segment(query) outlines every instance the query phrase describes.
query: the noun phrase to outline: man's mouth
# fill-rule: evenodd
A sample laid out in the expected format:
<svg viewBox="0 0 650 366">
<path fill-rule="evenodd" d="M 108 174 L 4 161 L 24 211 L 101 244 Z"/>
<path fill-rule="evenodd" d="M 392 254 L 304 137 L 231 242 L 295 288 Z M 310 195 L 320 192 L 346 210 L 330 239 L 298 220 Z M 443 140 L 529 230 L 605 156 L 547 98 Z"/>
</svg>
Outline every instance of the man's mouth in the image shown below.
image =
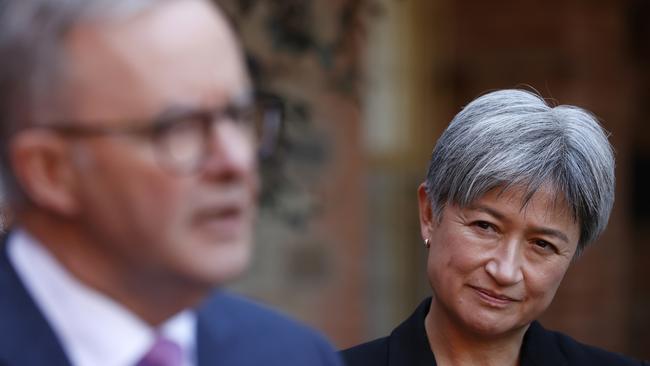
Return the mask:
<svg viewBox="0 0 650 366">
<path fill-rule="evenodd" d="M 248 225 L 246 211 L 243 205 L 220 205 L 213 207 L 199 210 L 194 217 L 194 224 L 202 230 L 206 230 L 209 234 L 219 238 L 233 238 L 239 236 Z"/>
</svg>

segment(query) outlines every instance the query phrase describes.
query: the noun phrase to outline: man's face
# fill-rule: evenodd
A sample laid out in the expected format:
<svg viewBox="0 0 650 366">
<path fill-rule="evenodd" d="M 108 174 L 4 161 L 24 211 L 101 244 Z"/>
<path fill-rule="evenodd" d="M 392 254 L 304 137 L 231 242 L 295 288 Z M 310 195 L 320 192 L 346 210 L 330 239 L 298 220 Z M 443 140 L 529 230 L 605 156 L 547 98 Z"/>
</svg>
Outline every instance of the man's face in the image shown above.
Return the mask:
<svg viewBox="0 0 650 366">
<path fill-rule="evenodd" d="M 140 136 L 108 135 L 70 139 L 71 162 L 75 174 L 79 224 L 97 247 L 102 263 L 130 276 L 129 281 L 165 280 L 204 286 L 216 285 L 240 273 L 249 261 L 257 187 L 255 141 L 250 132 L 234 123 L 225 122 L 213 124 L 206 161 L 192 174 L 177 174 L 164 167 L 151 140 Z M 166 1 L 134 17 L 101 24 L 78 25 L 66 40 L 67 69 L 64 87 L 67 114 L 57 118 L 93 126 L 119 127 L 126 125 L 150 125 L 157 116 L 174 109 L 210 110 L 234 103 L 249 92 L 247 77 L 237 44 L 226 22 L 207 2 L 199 0 Z"/>
</svg>

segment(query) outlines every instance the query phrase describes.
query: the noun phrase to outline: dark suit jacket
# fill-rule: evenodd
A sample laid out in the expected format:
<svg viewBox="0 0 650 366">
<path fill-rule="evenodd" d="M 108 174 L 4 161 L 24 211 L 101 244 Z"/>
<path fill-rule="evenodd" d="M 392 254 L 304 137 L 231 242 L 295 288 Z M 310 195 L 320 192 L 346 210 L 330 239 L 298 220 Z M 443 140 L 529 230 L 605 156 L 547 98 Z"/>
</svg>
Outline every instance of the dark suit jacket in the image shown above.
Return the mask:
<svg viewBox="0 0 650 366">
<path fill-rule="evenodd" d="M 431 366 L 437 364 L 429 345 L 424 326 L 424 319 L 429 309 L 431 298 L 423 302 L 409 318 L 395 329 L 388 337 L 382 338 L 344 350 L 342 355 L 348 366 Z M 583 365 L 587 366 L 624 365 L 642 365 L 642 363 L 620 355 L 582 344 L 563 334 L 546 330 L 537 322 L 533 322 L 525 334 L 521 352 L 520 365 L 525 366 L 565 366 Z"/>
<path fill-rule="evenodd" d="M 339 366 L 340 362 L 332 347 L 320 336 L 311 330 L 271 310 L 239 297 L 220 291 L 206 301 L 197 311 L 197 353 L 199 366 L 256 366 L 260 365 L 273 366 Z M 59 341 L 43 315 L 23 285 L 9 261 L 5 244 L 0 242 L 0 365 L 9 366 L 65 366 L 70 364 Z"/>
</svg>

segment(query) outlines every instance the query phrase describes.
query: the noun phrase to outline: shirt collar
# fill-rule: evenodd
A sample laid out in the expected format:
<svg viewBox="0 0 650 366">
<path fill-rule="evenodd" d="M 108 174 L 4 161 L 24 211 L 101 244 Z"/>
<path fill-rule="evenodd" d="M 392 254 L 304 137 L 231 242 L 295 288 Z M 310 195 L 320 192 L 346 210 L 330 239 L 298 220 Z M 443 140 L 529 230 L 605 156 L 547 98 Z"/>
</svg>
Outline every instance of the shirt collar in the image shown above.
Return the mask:
<svg viewBox="0 0 650 366">
<path fill-rule="evenodd" d="M 178 344 L 183 349 L 185 365 L 195 365 L 196 317 L 192 311 L 186 310 L 169 319 L 157 329 L 151 327 L 116 301 L 82 283 L 70 273 L 33 237 L 23 230 L 17 229 L 11 233 L 7 243 L 9 258 L 21 279 L 59 338 L 72 363 L 80 366 L 101 365 L 112 366 L 135 364 L 149 349 L 155 340 L 155 335 L 159 334 Z"/>
</svg>

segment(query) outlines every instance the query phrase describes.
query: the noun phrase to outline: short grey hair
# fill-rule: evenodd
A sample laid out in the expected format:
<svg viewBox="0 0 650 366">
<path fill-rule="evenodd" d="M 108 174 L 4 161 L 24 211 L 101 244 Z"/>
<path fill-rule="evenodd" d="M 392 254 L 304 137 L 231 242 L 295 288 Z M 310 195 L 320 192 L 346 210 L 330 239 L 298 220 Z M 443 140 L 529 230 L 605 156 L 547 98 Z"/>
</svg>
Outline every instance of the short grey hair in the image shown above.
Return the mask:
<svg viewBox="0 0 650 366">
<path fill-rule="evenodd" d="M 612 149 L 608 141 L 608 135 L 593 115 L 584 109 L 568 105 L 551 106 L 540 96 L 524 90 L 501 90 L 486 94 L 474 100 L 458 113 L 439 139 L 433 151 L 426 176 L 425 187 L 435 215 L 440 219 L 444 205 L 453 204 L 466 207 L 492 189 L 525 188 L 523 207 L 540 187 L 548 185 L 564 198 L 580 227 L 580 237 L 576 257 L 580 254 L 586 245 L 594 241 L 604 230 L 607 224 L 614 201 L 615 180 L 614 173 L 615 163 Z"/>
<path fill-rule="evenodd" d="M 12 199 L 22 196 L 11 171 L 9 159 L 9 142 L 14 133 L 40 117 L 53 111 L 61 101 L 56 99 L 58 86 L 65 73 L 65 54 L 63 50 L 63 42 L 69 30 L 81 22 L 97 22 L 132 16 L 166 0 L 0 0 L 0 166 L 5 197 Z"/>
</svg>

